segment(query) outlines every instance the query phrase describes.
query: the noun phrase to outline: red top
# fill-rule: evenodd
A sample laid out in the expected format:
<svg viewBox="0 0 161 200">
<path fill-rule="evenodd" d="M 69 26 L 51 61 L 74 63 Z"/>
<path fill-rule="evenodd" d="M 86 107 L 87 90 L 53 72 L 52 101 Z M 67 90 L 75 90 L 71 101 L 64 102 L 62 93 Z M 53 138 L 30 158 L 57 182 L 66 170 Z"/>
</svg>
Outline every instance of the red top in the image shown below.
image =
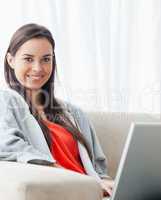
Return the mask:
<svg viewBox="0 0 161 200">
<path fill-rule="evenodd" d="M 83 174 L 87 174 L 86 173 L 81 162 L 80 156 L 79 154 L 77 141 L 75 141 L 73 137 L 70 132 L 69 132 L 63 127 L 62 126 L 52 122 L 48 121 L 44 121 L 50 131 L 51 142 L 51 146 L 50 150 L 53 157 L 61 166 L 67 169 L 72 170 Z"/>
</svg>

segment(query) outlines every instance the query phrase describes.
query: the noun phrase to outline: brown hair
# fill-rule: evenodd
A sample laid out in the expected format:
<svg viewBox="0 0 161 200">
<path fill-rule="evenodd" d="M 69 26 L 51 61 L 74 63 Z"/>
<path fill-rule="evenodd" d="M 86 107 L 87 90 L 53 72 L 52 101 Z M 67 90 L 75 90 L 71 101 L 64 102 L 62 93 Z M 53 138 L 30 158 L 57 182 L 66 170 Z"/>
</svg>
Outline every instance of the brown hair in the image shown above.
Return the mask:
<svg viewBox="0 0 161 200">
<path fill-rule="evenodd" d="M 21 46 L 26 42 L 31 39 L 36 38 L 45 38 L 49 41 L 52 46 L 53 50 L 53 62 L 52 73 L 49 79 L 44 85 L 41 89 L 41 90 L 46 92 L 48 95 L 48 103 L 44 108 L 45 115 L 46 115 L 49 120 L 58 124 L 59 124 L 65 128 L 72 134 L 73 138 L 81 142 L 86 148 L 90 157 L 91 157 L 91 152 L 89 146 L 89 145 L 79 130 L 66 115 L 63 109 L 56 99 L 54 95 L 54 81 L 56 70 L 56 62 L 54 50 L 55 48 L 55 43 L 51 33 L 46 27 L 36 24 L 31 23 L 33 24 L 27 24 L 21 27 L 16 31 L 12 37 L 8 48 L 6 54 L 4 62 L 4 67 L 5 79 L 10 88 L 11 88 L 18 92 L 25 99 L 29 106 L 31 112 L 37 120 L 43 132 L 48 145 L 50 149 L 50 147 L 51 139 L 50 141 L 49 131 L 47 127 L 43 122 L 36 109 L 32 104 L 28 98 L 27 100 L 26 89 L 26 88 L 22 86 L 16 78 L 14 71 L 10 66 L 7 60 L 7 54 L 10 53 L 13 57 Z M 40 101 L 43 106 L 45 101 L 46 101 L 45 96 L 42 91 L 39 97 L 41 101 Z"/>
</svg>

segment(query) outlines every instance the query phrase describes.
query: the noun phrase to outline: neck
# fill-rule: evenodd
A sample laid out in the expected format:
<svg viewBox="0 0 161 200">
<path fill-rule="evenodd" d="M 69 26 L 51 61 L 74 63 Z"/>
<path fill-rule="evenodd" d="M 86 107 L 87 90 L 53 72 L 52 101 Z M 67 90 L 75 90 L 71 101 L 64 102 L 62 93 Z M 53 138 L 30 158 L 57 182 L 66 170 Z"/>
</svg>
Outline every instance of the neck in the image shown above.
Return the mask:
<svg viewBox="0 0 161 200">
<path fill-rule="evenodd" d="M 40 104 L 37 97 L 38 97 L 39 92 L 41 91 L 39 90 L 28 90 L 26 91 L 27 97 L 31 102 L 32 106 L 34 106 L 34 107 L 37 111 L 39 115 L 40 115 L 42 119 L 47 120 L 47 118 L 45 114 L 43 105 Z"/>
<path fill-rule="evenodd" d="M 37 99 L 36 101 L 37 96 L 40 91 L 41 90 L 33 90 L 27 89 L 26 91 L 27 97 L 31 102 L 33 105 L 38 104 Z"/>
<path fill-rule="evenodd" d="M 38 99 L 38 96 L 40 92 L 40 90 L 28 90 L 30 89 L 26 90 L 26 93 L 27 97 L 31 102 L 32 106 L 33 106 L 38 110 L 43 110 L 43 107 L 40 103 Z"/>
</svg>

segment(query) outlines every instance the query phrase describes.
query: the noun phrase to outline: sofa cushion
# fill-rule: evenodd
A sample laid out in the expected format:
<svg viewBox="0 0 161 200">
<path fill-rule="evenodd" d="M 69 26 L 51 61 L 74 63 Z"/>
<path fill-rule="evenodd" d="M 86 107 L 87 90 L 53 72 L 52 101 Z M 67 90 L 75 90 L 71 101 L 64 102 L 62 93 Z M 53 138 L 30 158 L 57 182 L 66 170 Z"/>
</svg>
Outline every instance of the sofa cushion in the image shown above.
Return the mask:
<svg viewBox="0 0 161 200">
<path fill-rule="evenodd" d="M 0 161 L 0 175 L 1 179 L 0 184 L 0 199 L 9 200 L 69 200 L 73 199 L 78 200 L 100 200 L 102 194 L 101 189 L 99 185 L 93 178 L 86 175 L 82 175 L 78 173 L 63 169 L 50 167 L 41 166 L 29 164 L 24 164 L 12 162 L 4 162 Z"/>
</svg>

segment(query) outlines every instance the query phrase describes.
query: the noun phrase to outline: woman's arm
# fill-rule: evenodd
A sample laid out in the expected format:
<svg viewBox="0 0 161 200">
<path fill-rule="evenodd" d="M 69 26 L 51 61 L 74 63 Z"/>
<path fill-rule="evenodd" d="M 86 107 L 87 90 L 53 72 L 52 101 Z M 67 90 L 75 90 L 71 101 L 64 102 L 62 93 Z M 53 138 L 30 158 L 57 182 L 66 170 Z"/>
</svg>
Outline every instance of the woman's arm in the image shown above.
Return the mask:
<svg viewBox="0 0 161 200">
<path fill-rule="evenodd" d="M 93 166 L 100 177 L 101 178 L 108 178 L 107 161 L 107 160 L 104 154 L 98 138 L 94 127 L 93 125 L 85 113 L 79 108 L 70 104 L 68 104 L 69 109 L 74 118 L 77 122 L 78 123 L 82 133 L 87 141 L 91 149 L 92 157 L 92 162 Z"/>
<path fill-rule="evenodd" d="M 97 136 L 93 125 L 88 118 L 84 112 L 80 109 L 70 104 L 68 104 L 69 109 L 73 115 L 79 125 L 80 128 L 86 139 L 90 145 L 91 148 L 93 153 L 93 159 L 91 164 L 93 164 L 93 170 L 92 167 L 88 165 L 86 168 L 86 171 L 89 167 L 88 174 L 90 175 L 96 178 L 96 179 L 100 184 L 102 188 L 104 196 L 111 196 L 114 183 L 114 182 L 110 176 L 108 176 L 107 171 L 107 161 L 105 156 L 103 152 Z M 83 157 L 81 155 L 81 158 L 85 160 L 83 161 L 84 165 L 87 165 L 87 160 L 89 160 L 89 158 L 88 154 L 86 159 L 84 155 L 86 155 L 85 153 L 82 153 Z"/>
<path fill-rule="evenodd" d="M 16 119 L 21 115 L 16 115 L 15 112 L 21 112 L 23 108 L 25 114 L 29 113 L 29 110 L 26 110 L 21 100 L 20 100 L 12 94 L 5 93 L 2 91 L 0 91 L 0 160 L 9 161 L 15 161 L 25 163 L 27 163 L 32 160 L 42 160 L 53 163 L 56 162 L 47 155 L 39 151 L 31 145 L 27 139 L 25 137 L 18 121 L 23 123 L 23 118 L 21 119 Z"/>
</svg>

